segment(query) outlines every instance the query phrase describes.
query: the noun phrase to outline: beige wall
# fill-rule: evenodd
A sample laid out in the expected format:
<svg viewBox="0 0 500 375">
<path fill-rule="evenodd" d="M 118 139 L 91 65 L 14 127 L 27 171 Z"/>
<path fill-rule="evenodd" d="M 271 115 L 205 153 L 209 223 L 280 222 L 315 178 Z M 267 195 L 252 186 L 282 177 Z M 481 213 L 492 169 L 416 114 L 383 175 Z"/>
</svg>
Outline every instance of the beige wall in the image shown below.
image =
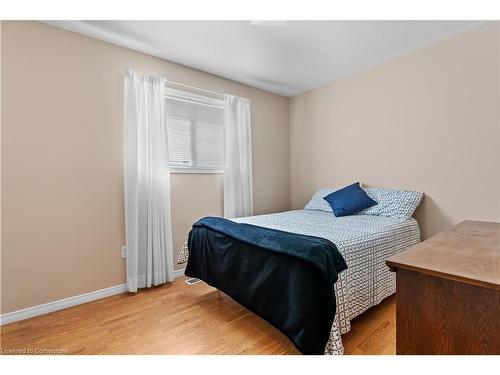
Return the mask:
<svg viewBox="0 0 500 375">
<path fill-rule="evenodd" d="M 191 85 L 246 97 L 252 100 L 252 114 L 254 209 L 256 214 L 287 210 L 290 204 L 288 110 L 288 99 L 271 93 L 37 22 L 2 22 L 2 29 L 2 178 L 2 267 L 1 312 L 4 313 L 124 283 L 125 279 L 125 264 L 120 255 L 120 246 L 124 243 L 122 159 L 123 72 L 129 67 L 139 71 L 156 74 Z M 172 174 L 172 214 L 175 257 L 193 221 L 203 215 L 222 215 L 222 175 L 200 175 Z"/>
<path fill-rule="evenodd" d="M 490 23 L 478 28 L 414 51 L 355 75 L 342 79 L 292 98 L 290 102 L 291 194 L 292 208 L 302 207 L 317 187 L 341 186 L 357 180 L 374 186 L 416 189 L 426 193 L 426 197 L 416 215 L 426 238 L 464 219 L 500 220 L 499 203 L 499 32 L 497 23 Z"/>
</svg>

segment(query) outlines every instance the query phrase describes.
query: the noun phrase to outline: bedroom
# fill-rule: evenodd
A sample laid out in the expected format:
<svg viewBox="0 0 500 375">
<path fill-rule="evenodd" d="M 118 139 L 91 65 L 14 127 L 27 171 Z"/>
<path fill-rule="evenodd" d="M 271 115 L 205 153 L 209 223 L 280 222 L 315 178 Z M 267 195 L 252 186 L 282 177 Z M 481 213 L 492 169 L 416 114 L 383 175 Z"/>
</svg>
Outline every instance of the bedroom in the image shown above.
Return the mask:
<svg viewBox="0 0 500 375">
<path fill-rule="evenodd" d="M 498 315 L 500 308 L 500 223 L 500 23 L 496 21 L 341 21 L 332 15 L 330 21 L 311 20 L 249 21 L 249 17 L 199 21 L 172 20 L 68 21 L 66 17 L 1 22 L 1 83 L 2 89 L 1 354 L 346 354 L 500 354 Z M 458 312 L 454 300 L 469 308 Z"/>
</svg>

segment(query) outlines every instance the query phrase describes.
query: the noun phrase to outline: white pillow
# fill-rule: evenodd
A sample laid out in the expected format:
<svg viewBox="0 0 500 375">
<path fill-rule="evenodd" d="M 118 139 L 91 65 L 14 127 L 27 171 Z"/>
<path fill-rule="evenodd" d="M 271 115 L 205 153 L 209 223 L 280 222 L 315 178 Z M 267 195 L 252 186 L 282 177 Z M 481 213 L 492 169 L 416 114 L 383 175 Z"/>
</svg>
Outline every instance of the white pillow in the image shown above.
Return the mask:
<svg viewBox="0 0 500 375">
<path fill-rule="evenodd" d="M 368 208 L 358 213 L 360 215 L 370 215 L 394 217 L 404 219 L 410 219 L 422 200 L 425 193 L 415 191 L 383 189 L 384 188 L 363 188 L 370 198 L 376 201 L 377 205 Z"/>
<path fill-rule="evenodd" d="M 333 212 L 332 208 L 327 201 L 322 198 L 337 190 L 337 188 L 323 188 L 317 190 L 309 201 L 303 209 L 310 210 L 317 210 Z"/>
</svg>

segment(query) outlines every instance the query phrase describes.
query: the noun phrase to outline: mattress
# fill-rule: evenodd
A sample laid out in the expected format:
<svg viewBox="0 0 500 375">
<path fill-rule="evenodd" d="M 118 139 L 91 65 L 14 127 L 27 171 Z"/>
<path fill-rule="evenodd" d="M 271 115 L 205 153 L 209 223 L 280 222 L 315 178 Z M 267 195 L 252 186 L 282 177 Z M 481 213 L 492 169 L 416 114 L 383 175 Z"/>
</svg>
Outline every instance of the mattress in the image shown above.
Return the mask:
<svg viewBox="0 0 500 375">
<path fill-rule="evenodd" d="M 394 254 L 406 249 L 420 241 L 420 230 L 416 220 L 367 215 L 355 215 L 336 218 L 331 212 L 312 210 L 295 210 L 286 212 L 233 219 L 234 221 L 291 232 L 320 237 L 327 239 L 335 243 L 348 265 L 348 269 L 341 273 L 338 282 L 334 285 L 337 302 L 337 311 L 328 343 L 325 349 L 325 354 L 343 354 L 341 335 L 347 333 L 351 328 L 350 321 L 371 307 L 378 304 L 387 297 L 395 293 L 395 274 L 390 272 L 384 261 Z M 179 263 L 187 260 L 188 252 L 185 245 L 179 256 Z"/>
</svg>

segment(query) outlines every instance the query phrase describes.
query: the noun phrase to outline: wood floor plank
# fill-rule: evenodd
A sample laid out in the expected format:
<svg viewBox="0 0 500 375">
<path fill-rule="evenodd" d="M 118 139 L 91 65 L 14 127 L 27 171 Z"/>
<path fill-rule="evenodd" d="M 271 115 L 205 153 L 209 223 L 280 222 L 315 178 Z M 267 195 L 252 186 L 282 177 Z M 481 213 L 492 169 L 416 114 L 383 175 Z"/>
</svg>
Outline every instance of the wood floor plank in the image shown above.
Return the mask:
<svg viewBox="0 0 500 375">
<path fill-rule="evenodd" d="M 225 295 L 203 283 L 187 285 L 182 277 L 171 284 L 132 294 L 126 293 L 62 310 L 0 327 L 0 346 L 2 354 L 214 354 L 299 354 L 290 341 L 275 328 Z M 343 336 L 345 354 L 395 354 L 395 299 L 391 297 L 354 320 L 351 332 Z"/>
</svg>

